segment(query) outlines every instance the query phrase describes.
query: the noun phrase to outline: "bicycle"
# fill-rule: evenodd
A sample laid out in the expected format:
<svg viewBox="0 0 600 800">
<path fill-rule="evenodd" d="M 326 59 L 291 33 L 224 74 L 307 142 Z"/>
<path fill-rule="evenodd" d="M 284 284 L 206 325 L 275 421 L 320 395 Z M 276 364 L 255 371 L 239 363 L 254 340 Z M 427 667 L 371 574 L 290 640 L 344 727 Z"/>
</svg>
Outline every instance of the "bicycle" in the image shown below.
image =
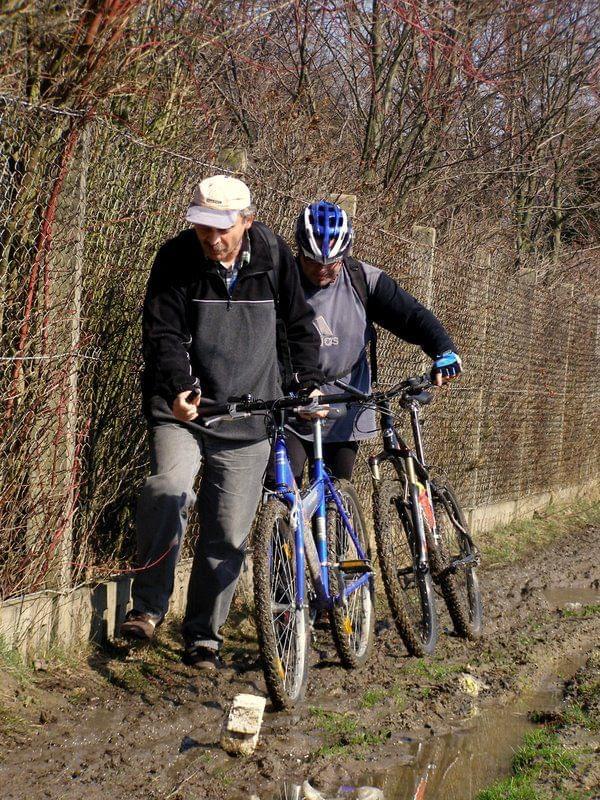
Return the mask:
<svg viewBox="0 0 600 800">
<path fill-rule="evenodd" d="M 375 621 L 374 604 L 374 580 L 363 512 L 354 488 L 349 482 L 331 479 L 324 466 L 322 452 L 321 419 L 313 419 L 314 458 L 310 485 L 303 492 L 298 489 L 290 467 L 286 445 L 285 419 L 288 410 L 311 406 L 311 410 L 323 409 L 310 398 L 289 397 L 265 401 L 246 396 L 223 406 L 213 406 L 203 412 L 220 415 L 204 423 L 209 425 L 226 418 L 234 419 L 262 412 L 270 418 L 274 429 L 275 489 L 263 504 L 255 528 L 253 544 L 254 600 L 258 638 L 266 684 L 274 706 L 279 709 L 292 707 L 303 699 L 307 687 L 310 620 L 323 611 L 328 612 L 335 645 L 342 663 L 346 668 L 357 668 L 365 663 L 372 648 Z M 322 397 L 329 404 L 357 401 L 352 394 Z M 306 531 L 312 525 L 312 535 Z"/>
<path fill-rule="evenodd" d="M 439 585 L 457 635 L 476 640 L 481 634 L 483 612 L 476 568 L 479 563 L 479 555 L 458 500 L 451 486 L 434 480 L 425 461 L 419 409 L 431 401 L 432 383 L 428 375 L 406 379 L 388 391 L 375 393 L 370 397 L 379 411 L 384 450 L 369 459 L 374 488 L 373 495 L 375 538 L 384 587 L 395 624 L 410 655 L 428 656 L 434 651 L 439 631 L 433 585 Z M 401 407 L 409 411 L 414 444 L 413 451 L 395 429 L 391 401 L 395 397 L 399 397 Z M 338 386 L 351 392 L 353 388 L 337 381 Z M 388 475 L 382 476 L 382 466 L 389 467 Z M 365 395 L 354 393 L 364 399 Z"/>
</svg>

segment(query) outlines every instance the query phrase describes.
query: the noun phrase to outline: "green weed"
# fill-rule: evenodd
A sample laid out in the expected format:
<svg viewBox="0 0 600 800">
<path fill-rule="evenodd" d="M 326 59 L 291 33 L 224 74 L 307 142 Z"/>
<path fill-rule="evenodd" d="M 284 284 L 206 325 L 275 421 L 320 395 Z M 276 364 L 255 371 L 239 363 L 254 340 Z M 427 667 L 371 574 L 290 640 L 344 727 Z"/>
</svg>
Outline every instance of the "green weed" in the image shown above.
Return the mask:
<svg viewBox="0 0 600 800">
<path fill-rule="evenodd" d="M 72 705 L 77 706 L 82 706 L 87 704 L 88 700 L 88 694 L 87 690 L 83 687 L 76 687 L 69 693 L 66 696 L 67 701 Z"/>
<path fill-rule="evenodd" d="M 0 672 L 8 674 L 22 686 L 28 685 L 31 681 L 32 673 L 32 668 L 22 657 L 19 652 L 10 647 L 4 637 L 0 635 Z"/>
<path fill-rule="evenodd" d="M 411 663 L 407 670 L 409 673 L 436 681 L 440 681 L 445 679 L 451 675 L 464 672 L 464 666 L 433 661 L 422 658 L 411 661 Z"/>
<path fill-rule="evenodd" d="M 575 618 L 579 619 L 584 618 L 588 618 L 600 614 L 600 604 L 589 604 L 587 605 L 582 605 L 581 608 L 569 609 L 562 609 L 561 614 L 564 618 Z"/>
<path fill-rule="evenodd" d="M 477 794 L 476 800 L 542 800 L 543 796 L 539 794 L 533 785 L 531 779 L 521 776 L 515 776 L 498 782 Z"/>
<path fill-rule="evenodd" d="M 25 720 L 0 703 L 0 733 L 7 735 L 13 733 L 17 733 L 23 730 L 27 724 Z"/>
<path fill-rule="evenodd" d="M 524 557 L 528 553 L 541 547 L 565 535 L 576 528 L 600 523 L 600 502 L 577 500 L 577 503 L 561 506 L 550 506 L 541 514 L 537 513 L 535 517 L 516 521 L 504 526 L 493 529 L 480 538 L 479 545 L 486 563 L 509 563 Z"/>
<path fill-rule="evenodd" d="M 577 754 L 567 750 L 561 745 L 557 734 L 546 727 L 525 735 L 521 748 L 516 751 L 512 761 L 513 776 L 497 782 L 477 794 L 476 800 L 555 800 L 554 796 L 549 796 L 547 792 L 536 787 L 535 781 L 543 773 L 566 775 L 571 773 L 577 762 Z M 587 800 L 588 794 L 575 793 L 571 795 L 571 800 Z M 560 795 L 560 800 L 566 800 L 565 795 Z"/>
<path fill-rule="evenodd" d="M 513 758 L 513 769 L 516 774 L 527 774 L 534 777 L 538 776 L 544 768 L 555 773 L 568 774 L 575 766 L 577 762 L 576 756 L 567 750 L 560 744 L 557 734 L 547 729 L 543 728 L 525 735 L 523 745 L 515 754 Z"/>
<path fill-rule="evenodd" d="M 391 693 L 396 705 L 400 711 L 407 707 L 408 699 L 403 689 L 399 686 L 395 686 Z"/>
<path fill-rule="evenodd" d="M 361 707 L 370 709 L 384 700 L 388 694 L 385 690 L 377 688 L 365 691 L 361 700 Z"/>
<path fill-rule="evenodd" d="M 320 727 L 325 739 L 325 744 L 316 751 L 316 755 L 329 756 L 335 755 L 345 752 L 348 748 L 365 745 L 372 746 L 380 745 L 388 739 L 391 731 L 382 731 L 375 733 L 366 730 L 359 727 L 357 719 L 349 713 L 330 712 L 316 707 L 312 707 L 308 710 Z"/>
</svg>

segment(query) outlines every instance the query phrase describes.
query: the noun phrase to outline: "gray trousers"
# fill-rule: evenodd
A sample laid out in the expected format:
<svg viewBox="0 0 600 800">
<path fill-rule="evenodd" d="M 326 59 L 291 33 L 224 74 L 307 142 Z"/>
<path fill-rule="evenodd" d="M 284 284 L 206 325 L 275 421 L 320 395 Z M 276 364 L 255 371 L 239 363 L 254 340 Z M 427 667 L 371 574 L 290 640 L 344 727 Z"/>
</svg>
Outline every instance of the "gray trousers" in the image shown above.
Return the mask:
<svg viewBox="0 0 600 800">
<path fill-rule="evenodd" d="M 261 495 L 264 474 L 270 451 L 269 441 L 239 443 L 208 437 L 174 422 L 159 424 L 150 429 L 151 476 L 147 480 L 139 498 L 136 523 L 139 571 L 134 578 L 132 592 L 134 609 L 162 619 L 166 613 L 173 589 L 175 568 L 183 540 L 189 512 L 196 501 L 193 485 L 202 463 L 203 471 L 198 496 L 200 535 L 196 546 L 188 591 L 183 633 L 187 646 L 200 645 L 219 650 L 222 640 L 219 630 L 226 621 L 243 561 L 248 535 Z"/>
</svg>

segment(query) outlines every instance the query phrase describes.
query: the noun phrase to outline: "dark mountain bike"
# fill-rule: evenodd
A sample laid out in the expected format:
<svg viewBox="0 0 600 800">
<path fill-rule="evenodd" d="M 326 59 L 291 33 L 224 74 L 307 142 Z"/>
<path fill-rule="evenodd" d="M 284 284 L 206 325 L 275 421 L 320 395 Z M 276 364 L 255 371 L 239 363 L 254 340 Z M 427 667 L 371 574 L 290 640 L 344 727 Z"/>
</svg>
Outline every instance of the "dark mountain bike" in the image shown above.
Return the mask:
<svg viewBox="0 0 600 800">
<path fill-rule="evenodd" d="M 434 480 L 425 461 L 420 421 L 420 408 L 432 400 L 430 374 L 406 380 L 386 392 L 374 393 L 371 398 L 380 413 L 380 423 L 383 439 L 383 451 L 369 460 L 374 484 L 374 511 L 375 537 L 384 587 L 395 624 L 410 654 L 420 656 L 431 654 L 437 642 L 438 628 L 434 586 L 439 586 L 457 634 L 468 639 L 479 638 L 482 626 L 482 603 L 476 571 L 479 561 L 479 554 L 468 529 L 466 519 L 455 493 L 448 484 Z M 403 440 L 395 427 L 390 401 L 398 396 L 400 406 L 409 412 L 414 443 L 414 450 Z M 352 387 L 337 383 L 348 392 Z"/>
</svg>

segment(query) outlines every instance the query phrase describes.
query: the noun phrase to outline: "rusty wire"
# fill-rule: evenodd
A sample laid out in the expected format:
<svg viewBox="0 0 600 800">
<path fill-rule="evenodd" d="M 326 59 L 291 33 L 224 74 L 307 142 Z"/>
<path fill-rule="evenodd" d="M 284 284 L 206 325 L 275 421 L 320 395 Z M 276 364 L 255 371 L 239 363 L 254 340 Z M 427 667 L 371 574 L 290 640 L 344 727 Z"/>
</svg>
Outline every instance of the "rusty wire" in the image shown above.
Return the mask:
<svg viewBox="0 0 600 800">
<path fill-rule="evenodd" d="M 148 467 L 139 395 L 141 305 L 149 266 L 159 244 L 184 226 L 183 216 L 194 182 L 211 171 L 211 159 L 161 151 L 107 123 L 3 98 L 0 102 L 0 125 L 3 131 L 0 188 L 2 308 L 0 322 L 0 399 L 2 406 L 0 453 L 0 598 L 45 587 L 62 588 L 105 570 L 122 568 L 133 556 L 133 516 L 136 497 Z M 446 472 L 470 508 L 580 485 L 598 477 L 600 381 L 597 370 L 600 341 L 599 301 L 567 286 L 545 287 L 532 271 L 513 274 L 508 253 L 501 242 L 492 253 L 481 249 L 489 239 L 476 224 L 432 248 L 416 232 L 398 231 L 382 223 L 378 205 L 360 197 L 355 255 L 385 269 L 440 317 L 453 336 L 465 362 L 465 378 L 441 394 L 425 415 L 426 446 L 430 461 Z M 336 190 L 331 177 L 300 162 L 282 184 L 266 165 L 253 167 L 247 178 L 256 197 L 260 217 L 291 242 L 295 217 L 305 200 Z M 379 346 L 380 382 L 384 385 L 422 370 L 428 362 L 419 351 L 383 333 Z M 356 476 L 364 499 L 368 499 L 369 481 L 363 457 Z M 365 456 L 377 444 L 364 446 Z"/>
</svg>

